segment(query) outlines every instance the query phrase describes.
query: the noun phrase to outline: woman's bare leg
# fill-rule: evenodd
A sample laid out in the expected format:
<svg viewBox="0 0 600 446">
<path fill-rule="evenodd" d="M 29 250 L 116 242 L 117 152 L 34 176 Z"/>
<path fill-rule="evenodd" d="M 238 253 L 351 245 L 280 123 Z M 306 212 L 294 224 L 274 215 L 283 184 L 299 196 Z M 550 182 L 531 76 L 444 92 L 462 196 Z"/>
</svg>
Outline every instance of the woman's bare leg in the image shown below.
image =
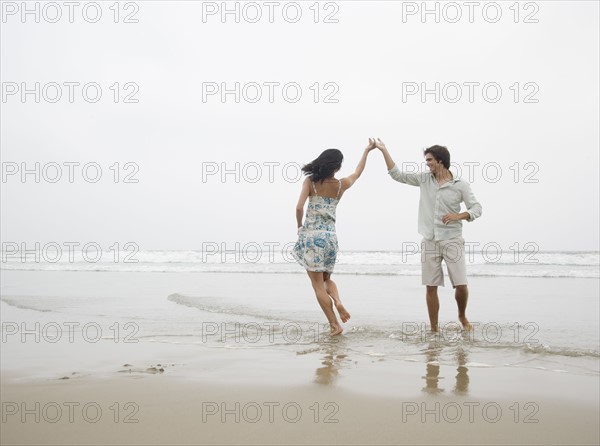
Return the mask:
<svg viewBox="0 0 600 446">
<path fill-rule="evenodd" d="M 324 273 L 324 281 L 327 293 L 331 298 L 333 300 L 341 320 L 345 323 L 350 319 L 350 315 L 343 305 L 341 301 L 337 287 L 334 281 L 330 279 L 331 275 L 328 273 Z"/>
<path fill-rule="evenodd" d="M 332 299 L 326 290 L 324 280 L 324 274 L 320 272 L 315 272 L 307 271 L 316 296 L 319 304 L 326 316 L 330 325 L 330 333 L 332 336 L 341 334 L 343 330 L 333 310 Z"/>
</svg>

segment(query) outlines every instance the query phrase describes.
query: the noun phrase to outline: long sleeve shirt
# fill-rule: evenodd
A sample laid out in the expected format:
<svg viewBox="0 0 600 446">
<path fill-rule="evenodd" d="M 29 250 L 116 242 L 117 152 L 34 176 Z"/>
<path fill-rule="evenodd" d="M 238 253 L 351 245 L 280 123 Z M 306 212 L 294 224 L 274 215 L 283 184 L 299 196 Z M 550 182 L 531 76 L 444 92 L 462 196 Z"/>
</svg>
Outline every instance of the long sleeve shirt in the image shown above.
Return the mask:
<svg viewBox="0 0 600 446">
<path fill-rule="evenodd" d="M 469 217 L 467 221 L 471 222 L 482 215 L 482 207 L 474 195 L 468 182 L 458 179 L 453 179 L 439 186 L 432 172 L 414 173 L 407 173 L 402 171 L 396 165 L 388 172 L 393 179 L 399 182 L 420 187 L 420 195 L 418 219 L 418 231 L 427 240 L 445 240 L 456 237 L 462 236 L 462 220 L 452 221 L 447 224 L 443 224 L 442 217 L 447 214 L 452 213 L 456 214 L 461 213 L 461 202 L 465 203 Z"/>
</svg>

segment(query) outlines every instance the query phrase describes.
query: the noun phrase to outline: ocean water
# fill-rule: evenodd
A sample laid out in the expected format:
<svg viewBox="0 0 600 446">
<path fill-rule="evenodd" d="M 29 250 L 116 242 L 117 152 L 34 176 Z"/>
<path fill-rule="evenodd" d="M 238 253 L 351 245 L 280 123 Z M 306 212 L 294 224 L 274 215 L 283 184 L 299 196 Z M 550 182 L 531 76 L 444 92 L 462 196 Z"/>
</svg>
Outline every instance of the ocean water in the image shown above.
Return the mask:
<svg viewBox="0 0 600 446">
<path fill-rule="evenodd" d="M 148 272 L 231 272 L 304 274 L 290 254 L 291 244 L 267 246 L 252 244 L 240 246 L 236 249 L 226 250 L 216 245 L 209 251 L 135 251 L 133 245 L 129 251 L 98 252 L 91 248 L 86 256 L 80 250 L 69 254 L 68 247 L 52 246 L 33 249 L 27 255 L 24 249 L 15 253 L 1 252 L 3 270 Z M 521 251 L 508 251 L 490 244 L 485 251 L 467 250 L 467 264 L 469 277 L 537 277 L 600 278 L 600 256 L 598 251 L 574 252 L 538 252 L 533 245 L 529 249 Z M 420 276 L 420 253 L 411 251 L 340 251 L 336 265 L 336 274 Z"/>
<path fill-rule="evenodd" d="M 15 311 L 32 327 L 37 322 L 42 330 L 47 327 L 49 331 L 68 322 L 79 321 L 74 337 L 81 337 L 84 324 L 94 323 L 103 329 L 99 343 L 114 344 L 115 330 L 144 345 L 183 345 L 230 351 L 264 349 L 275 349 L 292 355 L 313 355 L 340 370 L 354 367 L 357 361 L 394 363 L 407 361 L 422 363 L 433 371 L 440 365 L 467 369 L 508 367 L 537 369 L 550 373 L 600 376 L 600 357 L 598 253 L 538 253 L 539 263 L 523 265 L 512 263 L 474 263 L 468 266 L 470 281 L 469 317 L 475 328 L 473 332 L 465 332 L 459 327 L 451 288 L 440 288 L 440 333 L 428 332 L 424 291 L 420 283 L 418 262 L 403 262 L 402 253 L 342 253 L 336 272 L 340 293 L 353 318 L 345 326 L 344 336 L 331 338 L 305 273 L 297 265 L 286 262 L 202 262 L 201 252 L 145 252 L 140 254 L 140 262 L 131 264 L 88 262 L 46 265 L 11 262 L 3 263 L 1 296 L 3 331 L 7 328 L 5 315 Z"/>
</svg>

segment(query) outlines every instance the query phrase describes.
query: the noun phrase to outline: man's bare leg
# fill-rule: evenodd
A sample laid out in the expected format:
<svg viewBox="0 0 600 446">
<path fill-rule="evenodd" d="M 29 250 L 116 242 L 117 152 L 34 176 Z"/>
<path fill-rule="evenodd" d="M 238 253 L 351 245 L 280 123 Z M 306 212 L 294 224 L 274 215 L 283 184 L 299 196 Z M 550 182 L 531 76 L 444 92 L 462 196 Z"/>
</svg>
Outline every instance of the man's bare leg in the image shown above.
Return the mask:
<svg viewBox="0 0 600 446">
<path fill-rule="evenodd" d="M 465 330 L 472 330 L 472 327 L 466 316 L 466 310 L 468 299 L 468 285 L 457 285 L 455 288 L 455 299 L 457 303 L 458 311 L 458 318 L 462 325 Z"/>
<path fill-rule="evenodd" d="M 426 286 L 426 298 L 429 316 L 431 328 L 431 331 L 436 332 L 438 331 L 438 322 L 439 304 L 439 300 L 437 290 L 438 286 Z"/>
<path fill-rule="evenodd" d="M 324 273 L 324 280 L 326 291 L 333 301 L 337 310 L 341 320 L 345 323 L 350 319 L 350 315 L 343 305 L 341 301 L 337 287 L 334 281 L 330 279 L 330 274 Z"/>
<path fill-rule="evenodd" d="M 326 290 L 323 276 L 324 274 L 320 272 L 315 272 L 307 271 L 316 296 L 319 304 L 326 316 L 330 325 L 330 335 L 334 336 L 342 333 L 343 329 L 341 325 L 337 319 L 333 309 L 332 300 Z"/>
</svg>

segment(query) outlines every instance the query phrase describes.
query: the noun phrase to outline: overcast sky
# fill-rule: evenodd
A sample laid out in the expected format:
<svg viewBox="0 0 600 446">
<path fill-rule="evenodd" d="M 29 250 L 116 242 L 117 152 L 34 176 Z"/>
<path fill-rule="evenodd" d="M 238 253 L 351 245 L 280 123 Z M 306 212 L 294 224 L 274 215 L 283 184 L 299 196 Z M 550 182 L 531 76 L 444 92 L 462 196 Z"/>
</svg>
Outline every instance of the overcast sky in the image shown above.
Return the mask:
<svg viewBox="0 0 600 446">
<path fill-rule="evenodd" d="M 471 9 L 464 3 L 428 2 L 427 7 L 440 13 L 421 16 L 422 2 L 285 2 L 227 3 L 231 10 L 239 8 L 239 24 L 234 13 L 221 16 L 222 2 L 140 2 L 120 3 L 118 18 L 112 2 L 81 3 L 71 11 L 64 3 L 39 4 L 39 24 L 34 13 L 22 15 L 21 2 L 3 2 L 1 40 L 2 115 L 1 119 L 2 191 L 2 242 L 97 242 L 107 249 L 114 243 L 134 242 L 143 250 L 199 250 L 204 243 L 288 242 L 296 238 L 295 206 L 301 186 L 297 168 L 328 148 L 339 148 L 345 155 L 341 176 L 351 174 L 370 136 L 383 138 L 395 160 L 408 168 L 421 167 L 423 149 L 436 143 L 446 146 L 483 207 L 483 217 L 462 227 L 465 239 L 483 244 L 496 241 L 505 251 L 515 244 L 536 243 L 540 250 L 598 250 L 599 218 L 599 47 L 598 1 L 505 3 L 480 2 Z M 337 225 L 341 250 L 400 250 L 403 243 L 421 240 L 417 232 L 418 189 L 390 180 L 380 152 L 372 152 L 364 174 L 339 204 Z M 40 163 L 40 183 L 29 173 L 22 182 L 22 167 L 32 170 Z M 23 87 L 33 91 L 40 82 L 38 104 L 34 92 L 21 96 Z M 93 184 L 98 165 L 103 173 Z M 95 103 L 98 85 L 103 94 Z M 232 172 L 221 178 L 223 167 Z M 63 176 L 56 181 L 57 165 Z M 222 87 L 231 90 L 223 99 Z M 240 86 L 236 103 L 235 82 Z"/>
</svg>

